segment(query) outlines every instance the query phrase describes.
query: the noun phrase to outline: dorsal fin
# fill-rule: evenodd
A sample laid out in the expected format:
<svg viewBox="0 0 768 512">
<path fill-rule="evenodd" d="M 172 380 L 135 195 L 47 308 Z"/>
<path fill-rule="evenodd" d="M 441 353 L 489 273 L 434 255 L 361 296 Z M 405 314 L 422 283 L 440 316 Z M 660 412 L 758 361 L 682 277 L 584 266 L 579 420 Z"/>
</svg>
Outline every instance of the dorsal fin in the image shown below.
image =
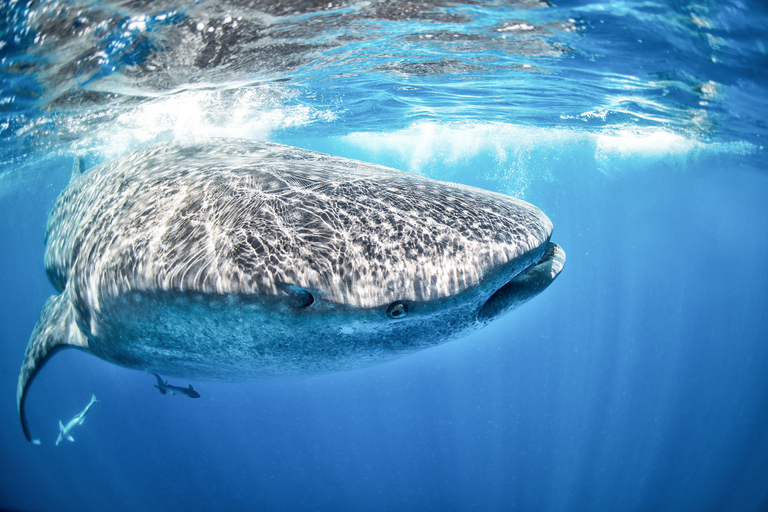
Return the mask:
<svg viewBox="0 0 768 512">
<path fill-rule="evenodd" d="M 82 157 L 78 156 L 75 156 L 73 164 L 72 172 L 70 182 L 71 183 L 79 178 L 83 174 L 84 170 L 84 165 Z"/>
<path fill-rule="evenodd" d="M 32 441 L 24 411 L 26 394 L 30 384 L 43 366 L 51 356 L 61 349 L 69 347 L 79 348 L 84 350 L 88 350 L 88 341 L 75 322 L 75 312 L 70 300 L 68 290 L 64 290 L 63 294 L 50 297 L 46 302 L 31 336 L 20 371 L 17 389 L 17 405 L 19 415 L 26 439 Z"/>
</svg>

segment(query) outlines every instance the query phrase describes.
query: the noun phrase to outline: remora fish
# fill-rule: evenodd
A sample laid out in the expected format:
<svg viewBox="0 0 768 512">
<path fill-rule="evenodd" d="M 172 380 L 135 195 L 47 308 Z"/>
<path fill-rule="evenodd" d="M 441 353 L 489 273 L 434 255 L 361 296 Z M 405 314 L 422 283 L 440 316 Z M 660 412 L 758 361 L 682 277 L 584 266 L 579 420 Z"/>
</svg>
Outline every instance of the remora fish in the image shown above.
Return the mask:
<svg viewBox="0 0 768 512">
<path fill-rule="evenodd" d="M 194 390 L 191 384 L 186 388 L 168 384 L 166 380 L 165 383 L 158 374 L 154 373 L 152 374 L 157 378 L 158 384 L 153 387 L 158 388 L 161 394 L 165 394 L 169 392 L 173 395 L 178 394 L 182 394 L 186 395 L 191 398 L 199 398 L 200 394 Z"/>
<path fill-rule="evenodd" d="M 92 405 L 98 401 L 95 396 L 95 394 L 93 394 L 91 399 L 83 411 L 73 417 L 65 427 L 60 420 L 59 423 L 60 432 L 55 443 L 57 447 L 63 438 L 74 443 L 74 439 L 70 432 L 75 426 L 83 424 L 85 416 L 89 411 Z"/>
<path fill-rule="evenodd" d="M 17 406 L 26 437 L 31 438 L 23 410 L 27 388 L 47 359 L 60 348 L 75 347 L 121 366 L 186 378 L 232 380 L 252 377 L 338 371 L 379 363 L 468 334 L 540 293 L 556 278 L 566 260 L 563 250 L 551 241 L 552 223 L 538 208 L 521 200 L 470 187 L 436 181 L 385 167 L 276 144 L 224 139 L 200 143 L 165 143 L 137 151 L 82 173 L 76 162 L 71 182 L 58 198 L 49 217 L 46 235 L 45 269 L 58 294 L 48 299 L 32 334 L 21 369 L 17 391 Z"/>
</svg>

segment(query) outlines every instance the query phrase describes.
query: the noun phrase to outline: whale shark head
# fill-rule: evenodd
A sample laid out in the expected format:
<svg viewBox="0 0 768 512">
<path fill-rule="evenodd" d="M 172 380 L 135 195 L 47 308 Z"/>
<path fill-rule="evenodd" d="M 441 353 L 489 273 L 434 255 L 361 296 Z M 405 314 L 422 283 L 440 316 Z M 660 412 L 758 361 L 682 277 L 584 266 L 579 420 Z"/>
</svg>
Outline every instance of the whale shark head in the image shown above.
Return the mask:
<svg viewBox="0 0 768 512">
<path fill-rule="evenodd" d="M 51 352 L 73 345 L 119 365 L 181 377 L 223 379 L 333 371 L 365 366 L 466 335 L 537 295 L 555 279 L 564 265 L 565 253 L 551 240 L 552 224 L 540 209 L 521 200 L 480 189 L 437 181 L 384 167 L 276 144 L 236 140 L 216 140 L 200 143 L 166 143 L 138 151 L 83 173 L 77 171 L 51 212 L 46 235 L 46 271 L 60 295 L 49 298 L 30 342 L 17 389 L 20 405 L 29 382 Z"/>
</svg>

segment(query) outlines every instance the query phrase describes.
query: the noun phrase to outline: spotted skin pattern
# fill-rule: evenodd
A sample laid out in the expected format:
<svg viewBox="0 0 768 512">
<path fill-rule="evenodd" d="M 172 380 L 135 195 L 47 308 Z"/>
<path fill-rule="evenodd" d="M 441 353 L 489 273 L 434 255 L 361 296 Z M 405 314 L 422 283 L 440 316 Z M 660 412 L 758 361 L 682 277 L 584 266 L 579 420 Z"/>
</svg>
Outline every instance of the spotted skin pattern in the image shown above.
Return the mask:
<svg viewBox="0 0 768 512">
<path fill-rule="evenodd" d="M 365 366 L 465 335 L 539 293 L 558 275 L 565 254 L 551 241 L 552 223 L 538 208 L 518 199 L 470 187 L 436 181 L 384 167 L 276 144 L 241 140 L 215 139 L 201 143 L 164 143 L 145 148 L 82 173 L 75 169 L 71 183 L 60 195 L 50 215 L 46 235 L 45 268 L 59 294 L 48 300 L 28 346 L 16 394 L 26 434 L 23 406 L 26 388 L 47 359 L 60 348 L 74 346 L 118 365 L 179 377 L 225 379 L 332 371 Z"/>
<path fill-rule="evenodd" d="M 101 294 L 119 294 L 127 290 L 192 290 L 220 293 L 278 293 L 276 283 L 290 283 L 308 289 L 322 289 L 328 301 L 364 307 L 387 304 L 396 299 L 424 301 L 453 295 L 479 283 L 489 270 L 539 246 L 550 235 L 552 224 L 535 206 L 513 198 L 463 186 L 439 182 L 383 167 L 274 144 L 239 141 L 219 141 L 205 145 L 164 144 L 144 150 L 87 173 L 62 194 L 49 220 L 46 267 L 53 283 L 62 291 L 71 271 L 79 279 L 78 288 L 89 295 L 82 300 L 98 305 Z"/>
</svg>

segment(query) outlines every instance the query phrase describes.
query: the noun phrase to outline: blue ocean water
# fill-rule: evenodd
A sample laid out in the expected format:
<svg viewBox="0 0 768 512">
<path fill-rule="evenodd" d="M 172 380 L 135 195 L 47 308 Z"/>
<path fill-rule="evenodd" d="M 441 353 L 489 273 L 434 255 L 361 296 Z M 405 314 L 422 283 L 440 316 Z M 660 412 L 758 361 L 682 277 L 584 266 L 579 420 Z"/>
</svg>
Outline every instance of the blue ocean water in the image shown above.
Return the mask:
<svg viewBox="0 0 768 512">
<path fill-rule="evenodd" d="M 768 507 L 768 230 L 768 170 L 764 141 L 768 134 L 768 11 L 760 1 L 622 2 L 473 1 L 271 2 L 263 1 L 27 2 L 3 0 L 0 21 L 0 267 L 0 508 L 23 510 L 622 510 L 760 511 Z M 61 352 L 48 363 L 30 390 L 26 409 L 38 446 L 25 441 L 17 416 L 14 392 L 25 347 L 45 299 L 54 292 L 43 270 L 43 238 L 48 210 L 68 181 L 74 156 L 84 157 L 87 167 L 159 140 L 240 137 L 284 143 L 514 195 L 539 206 L 555 223 L 554 239 L 569 255 L 564 271 L 551 287 L 528 304 L 468 337 L 373 368 L 306 378 L 232 383 L 192 381 L 202 398 L 160 395 L 151 375 L 115 366 L 76 350 Z M 94 392 L 100 400 L 72 433 L 76 442 L 54 445 L 59 427 L 83 409 Z"/>
</svg>

